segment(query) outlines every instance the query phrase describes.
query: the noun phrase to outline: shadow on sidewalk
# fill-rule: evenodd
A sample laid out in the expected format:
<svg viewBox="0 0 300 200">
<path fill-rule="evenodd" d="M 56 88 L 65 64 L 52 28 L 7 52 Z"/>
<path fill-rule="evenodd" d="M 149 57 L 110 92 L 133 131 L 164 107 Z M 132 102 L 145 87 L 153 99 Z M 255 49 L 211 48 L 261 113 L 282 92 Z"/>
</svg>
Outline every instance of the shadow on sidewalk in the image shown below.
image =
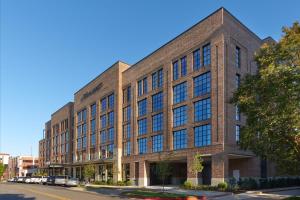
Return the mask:
<svg viewBox="0 0 300 200">
<path fill-rule="evenodd" d="M 22 194 L 0 194 L 0 200 L 33 200 L 37 199 L 33 197 L 24 197 L 24 195 Z"/>
</svg>

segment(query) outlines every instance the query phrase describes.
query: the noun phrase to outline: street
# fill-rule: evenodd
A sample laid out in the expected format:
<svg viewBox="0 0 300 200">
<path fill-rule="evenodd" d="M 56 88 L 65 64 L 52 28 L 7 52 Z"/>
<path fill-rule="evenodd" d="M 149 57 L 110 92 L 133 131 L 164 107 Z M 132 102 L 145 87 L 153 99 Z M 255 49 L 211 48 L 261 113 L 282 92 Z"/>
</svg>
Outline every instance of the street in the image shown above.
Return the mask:
<svg viewBox="0 0 300 200">
<path fill-rule="evenodd" d="M 105 190 L 103 194 L 92 194 L 87 192 L 75 191 L 63 187 L 57 186 L 48 186 L 33 184 L 29 184 L 7 183 L 0 183 L 0 200 L 83 200 L 81 199 L 88 200 L 111 200 L 128 199 L 126 198 L 121 198 L 117 196 L 112 193 L 105 192 Z"/>
</svg>

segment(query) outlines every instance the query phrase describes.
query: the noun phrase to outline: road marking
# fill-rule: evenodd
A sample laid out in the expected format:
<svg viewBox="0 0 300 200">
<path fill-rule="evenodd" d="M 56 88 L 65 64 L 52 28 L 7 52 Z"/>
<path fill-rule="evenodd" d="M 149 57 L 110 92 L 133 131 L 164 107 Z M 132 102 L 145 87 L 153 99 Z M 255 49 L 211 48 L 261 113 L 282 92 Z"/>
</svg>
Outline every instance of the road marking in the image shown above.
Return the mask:
<svg viewBox="0 0 300 200">
<path fill-rule="evenodd" d="M 61 200 L 70 200 L 70 199 L 60 196 L 44 192 L 40 192 L 36 190 L 30 189 L 29 189 L 22 187 L 21 190 L 24 190 L 34 193 L 46 196 L 56 199 Z"/>
</svg>

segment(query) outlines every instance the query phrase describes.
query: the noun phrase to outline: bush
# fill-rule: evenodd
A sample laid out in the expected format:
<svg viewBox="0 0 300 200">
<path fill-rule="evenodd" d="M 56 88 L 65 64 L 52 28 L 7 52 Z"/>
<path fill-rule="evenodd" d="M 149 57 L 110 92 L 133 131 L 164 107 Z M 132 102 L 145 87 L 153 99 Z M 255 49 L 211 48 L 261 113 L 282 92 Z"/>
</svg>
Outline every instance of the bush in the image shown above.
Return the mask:
<svg viewBox="0 0 300 200">
<path fill-rule="evenodd" d="M 243 178 L 245 179 L 240 179 L 238 182 L 239 187 L 243 189 L 249 190 L 250 189 L 256 189 L 258 188 L 258 184 L 255 179 L 251 178 Z"/>
<path fill-rule="evenodd" d="M 228 188 L 228 186 L 226 182 L 221 182 L 223 183 L 219 183 L 217 186 L 219 190 L 224 191 Z"/>
<path fill-rule="evenodd" d="M 117 181 L 116 185 L 117 183 L 117 186 L 125 186 L 125 184 L 126 186 L 125 181 Z"/>
<path fill-rule="evenodd" d="M 190 181 L 186 181 L 183 183 L 183 187 L 186 189 L 192 189 L 193 185 Z"/>
<path fill-rule="evenodd" d="M 112 179 L 108 179 L 106 183 L 109 185 L 113 185 L 113 180 Z"/>
<path fill-rule="evenodd" d="M 127 186 L 131 186 L 132 185 L 132 181 L 128 180 L 126 181 L 125 182 L 126 187 Z"/>
<path fill-rule="evenodd" d="M 95 181 L 93 182 L 92 183 L 92 184 L 99 185 L 104 185 L 108 184 L 104 181 Z"/>
</svg>

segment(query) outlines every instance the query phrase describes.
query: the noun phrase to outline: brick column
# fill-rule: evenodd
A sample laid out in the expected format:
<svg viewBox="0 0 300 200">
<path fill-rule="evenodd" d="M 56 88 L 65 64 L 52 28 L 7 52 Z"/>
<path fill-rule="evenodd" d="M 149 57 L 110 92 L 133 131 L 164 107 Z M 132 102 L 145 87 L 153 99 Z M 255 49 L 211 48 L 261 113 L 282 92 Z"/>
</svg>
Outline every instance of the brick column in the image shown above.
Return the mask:
<svg viewBox="0 0 300 200">
<path fill-rule="evenodd" d="M 199 180 L 196 174 L 192 173 L 191 170 L 193 162 L 194 157 L 194 153 L 189 153 L 187 156 L 187 181 L 191 182 L 192 183 L 194 184 L 192 185 L 197 185 L 202 183 L 200 182 L 199 181 Z"/>
<path fill-rule="evenodd" d="M 135 179 L 136 181 L 135 172 L 135 162 L 130 162 L 130 180 L 132 183 L 132 185 L 135 185 Z"/>
<path fill-rule="evenodd" d="M 227 181 L 228 177 L 228 159 L 227 155 L 221 154 L 217 154 L 212 156 L 212 174 L 211 185 L 217 185 L 218 183 Z"/>
</svg>

